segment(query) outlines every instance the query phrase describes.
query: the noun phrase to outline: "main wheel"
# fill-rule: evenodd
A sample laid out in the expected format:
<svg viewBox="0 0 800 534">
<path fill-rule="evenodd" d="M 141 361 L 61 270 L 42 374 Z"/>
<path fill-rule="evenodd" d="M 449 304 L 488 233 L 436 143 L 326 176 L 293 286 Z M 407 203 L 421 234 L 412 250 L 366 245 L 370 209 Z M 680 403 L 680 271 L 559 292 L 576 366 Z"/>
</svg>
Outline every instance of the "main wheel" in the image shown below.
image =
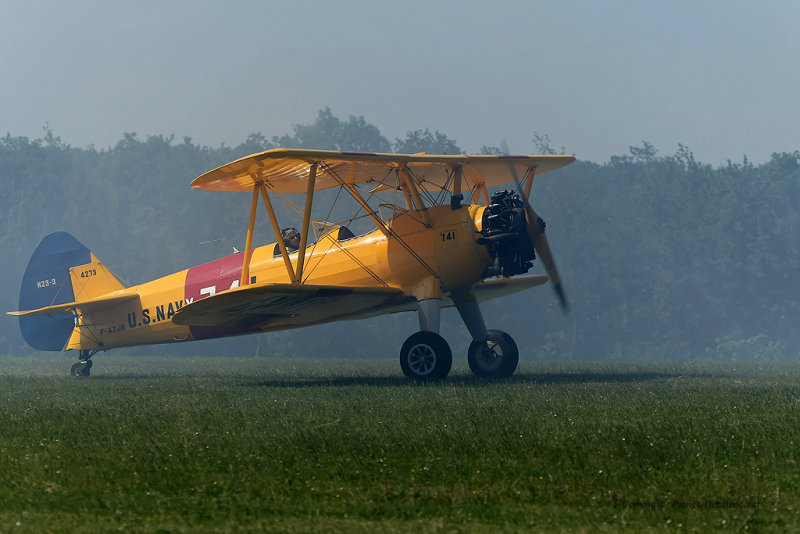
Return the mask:
<svg viewBox="0 0 800 534">
<path fill-rule="evenodd" d="M 468 351 L 468 359 L 469 367 L 476 376 L 488 378 L 503 378 L 511 376 L 517 368 L 519 356 L 519 351 L 512 337 L 503 331 L 497 330 L 489 330 L 487 340 L 482 342 L 472 341 Z"/>
<path fill-rule="evenodd" d="M 444 379 L 448 374 L 452 365 L 452 352 L 447 342 L 438 334 L 428 331 L 421 331 L 412 335 L 406 340 L 401 349 L 400 362 L 403 372 L 408 378 L 418 381 L 430 381 Z"/>
</svg>

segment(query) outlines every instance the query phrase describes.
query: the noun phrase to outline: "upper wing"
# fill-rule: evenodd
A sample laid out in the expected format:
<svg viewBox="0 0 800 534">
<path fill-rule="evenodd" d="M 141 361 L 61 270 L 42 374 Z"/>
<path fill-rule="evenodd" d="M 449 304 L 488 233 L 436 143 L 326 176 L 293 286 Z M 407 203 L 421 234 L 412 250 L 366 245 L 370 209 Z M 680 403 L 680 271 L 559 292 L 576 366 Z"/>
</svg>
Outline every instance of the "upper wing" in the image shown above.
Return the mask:
<svg viewBox="0 0 800 534">
<path fill-rule="evenodd" d="M 393 288 L 368 288 L 336 286 L 259 283 L 245 286 L 216 294 L 183 306 L 172 318 L 173 323 L 190 326 L 228 326 L 251 327 L 274 330 L 312 325 L 334 320 L 349 319 L 379 314 L 383 310 L 413 299 L 404 295 L 401 290 Z"/>
<path fill-rule="evenodd" d="M 445 187 L 455 168 L 461 166 L 464 179 L 473 184 L 484 183 L 488 188 L 510 183 L 513 179 L 508 166 L 513 166 L 518 176 L 523 176 L 533 166 L 537 175 L 562 167 L 574 161 L 574 155 L 525 155 L 521 156 L 396 154 L 364 153 L 279 148 L 270 150 L 245 157 L 203 174 L 192 182 L 191 187 L 197 189 L 223 191 L 252 191 L 255 182 L 264 181 L 271 190 L 283 193 L 305 193 L 310 166 L 315 163 L 319 164 L 314 190 L 320 190 L 340 185 L 341 181 L 352 183 L 374 183 L 396 188 L 400 182 L 396 169 L 406 165 L 421 188 L 429 190 L 440 190 Z"/>
</svg>

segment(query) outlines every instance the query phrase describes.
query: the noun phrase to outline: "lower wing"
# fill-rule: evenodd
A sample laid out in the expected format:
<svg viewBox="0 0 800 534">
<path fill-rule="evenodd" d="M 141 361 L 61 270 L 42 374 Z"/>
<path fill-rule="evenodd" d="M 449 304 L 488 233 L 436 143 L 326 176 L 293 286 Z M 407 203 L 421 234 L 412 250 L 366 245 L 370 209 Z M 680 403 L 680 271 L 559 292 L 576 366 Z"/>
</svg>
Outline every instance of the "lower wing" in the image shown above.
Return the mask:
<svg viewBox="0 0 800 534">
<path fill-rule="evenodd" d="M 397 288 L 278 284 L 264 283 L 245 286 L 211 296 L 183 306 L 172 318 L 173 323 L 189 326 L 244 327 L 268 330 L 295 328 L 339 320 L 364 318 L 389 313 L 417 310 L 416 300 Z M 493 280 L 476 284 L 475 293 L 480 301 L 489 300 L 543 284 L 549 279 L 545 276 L 528 276 Z M 442 302 L 442 306 L 453 306 L 452 300 L 445 295 Z"/>
</svg>

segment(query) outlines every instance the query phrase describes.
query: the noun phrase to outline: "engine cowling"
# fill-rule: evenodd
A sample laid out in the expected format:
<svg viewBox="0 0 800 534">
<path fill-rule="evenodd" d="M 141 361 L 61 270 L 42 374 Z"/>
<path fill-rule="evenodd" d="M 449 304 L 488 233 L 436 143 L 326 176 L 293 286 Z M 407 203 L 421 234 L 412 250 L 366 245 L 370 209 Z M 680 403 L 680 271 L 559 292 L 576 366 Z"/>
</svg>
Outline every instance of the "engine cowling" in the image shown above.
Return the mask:
<svg viewBox="0 0 800 534">
<path fill-rule="evenodd" d="M 513 191 L 506 190 L 495 193 L 491 198 L 489 204 L 484 211 L 482 221 L 482 236 L 477 240 L 478 244 L 485 245 L 495 261 L 483 274 L 484 278 L 496 276 L 511 276 L 528 272 L 532 266 L 535 258 L 535 250 L 527 229 L 525 206 L 517 193 Z M 543 227 L 544 223 L 539 219 L 538 223 Z"/>
</svg>

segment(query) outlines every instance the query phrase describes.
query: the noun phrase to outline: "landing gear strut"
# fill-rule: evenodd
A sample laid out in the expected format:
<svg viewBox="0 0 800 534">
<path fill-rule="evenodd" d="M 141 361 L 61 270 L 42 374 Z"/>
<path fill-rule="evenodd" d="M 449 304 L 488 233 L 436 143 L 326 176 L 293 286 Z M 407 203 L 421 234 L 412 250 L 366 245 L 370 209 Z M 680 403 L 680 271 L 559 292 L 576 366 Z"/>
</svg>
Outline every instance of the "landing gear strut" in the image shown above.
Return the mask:
<svg viewBox="0 0 800 534">
<path fill-rule="evenodd" d="M 90 358 L 98 351 L 80 350 L 79 362 L 72 365 L 70 372 L 71 376 L 80 377 L 86 377 L 90 376 L 90 370 L 93 364 L 92 360 Z"/>
<path fill-rule="evenodd" d="M 519 352 L 516 344 L 509 334 L 499 330 L 487 330 L 479 305 L 472 292 L 461 298 L 454 298 L 454 303 L 473 340 L 468 351 L 468 361 L 471 371 L 477 376 L 483 378 L 505 378 L 511 376 L 517 368 L 519 357 Z M 400 357 L 401 368 L 407 377 L 416 381 L 432 381 L 445 379 L 452 367 L 452 352 L 447 342 L 439 335 L 441 300 L 437 298 L 418 300 L 418 313 L 420 330 L 408 338 L 402 346 Z"/>
</svg>

